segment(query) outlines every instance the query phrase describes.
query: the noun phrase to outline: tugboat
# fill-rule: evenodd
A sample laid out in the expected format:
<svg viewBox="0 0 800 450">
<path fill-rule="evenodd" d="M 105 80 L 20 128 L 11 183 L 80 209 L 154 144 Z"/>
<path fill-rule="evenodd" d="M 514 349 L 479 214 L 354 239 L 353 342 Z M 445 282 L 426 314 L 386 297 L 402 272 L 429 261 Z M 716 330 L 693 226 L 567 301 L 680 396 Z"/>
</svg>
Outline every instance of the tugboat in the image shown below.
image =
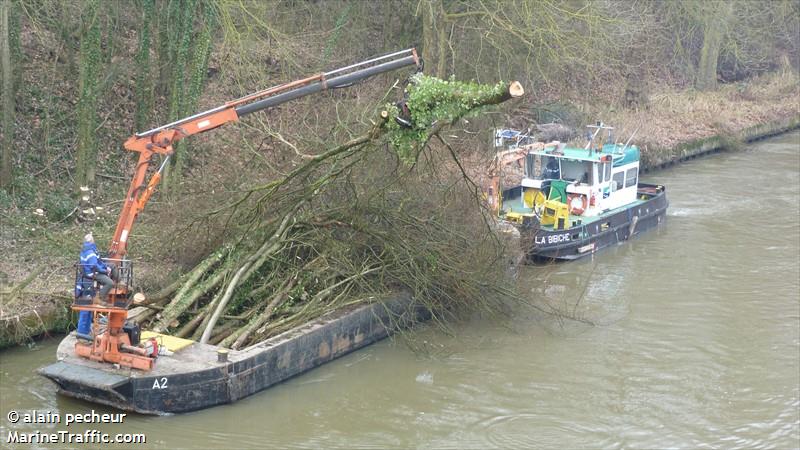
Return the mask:
<svg viewBox="0 0 800 450">
<path fill-rule="evenodd" d="M 630 238 L 665 221 L 668 202 L 663 185 L 639 183 L 640 149 L 630 144 L 633 134 L 625 144 L 613 142 L 613 128 L 599 122 L 588 127 L 595 131 L 588 133 L 588 142 L 584 148 L 570 146 L 560 142 L 524 144 L 499 152 L 495 160 L 495 172 L 512 163 L 523 165 L 524 175 L 519 185 L 500 191 L 499 174 L 490 171 L 492 185 L 488 193 L 490 206 L 497 210 L 499 221 L 511 224 L 519 231 L 523 241 L 530 241 L 525 250 L 531 260 L 574 260 Z"/>
</svg>

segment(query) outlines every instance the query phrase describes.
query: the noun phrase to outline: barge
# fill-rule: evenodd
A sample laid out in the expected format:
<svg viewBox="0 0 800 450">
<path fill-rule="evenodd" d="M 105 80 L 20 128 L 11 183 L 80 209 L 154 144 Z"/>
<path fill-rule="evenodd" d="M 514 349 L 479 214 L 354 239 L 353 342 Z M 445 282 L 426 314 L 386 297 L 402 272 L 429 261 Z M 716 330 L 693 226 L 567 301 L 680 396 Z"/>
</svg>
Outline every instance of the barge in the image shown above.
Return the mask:
<svg viewBox="0 0 800 450">
<path fill-rule="evenodd" d="M 403 295 L 332 314 L 243 350 L 228 350 L 207 343 L 221 309 L 217 309 L 206 327 L 200 342 L 154 333 L 144 334 L 131 318 L 128 309 L 132 301 L 145 301 L 144 293 L 134 293 L 133 264 L 126 253 L 133 225 L 154 192 L 178 142 L 193 135 L 204 133 L 237 121 L 242 117 L 298 98 L 332 89 L 348 87 L 373 76 L 409 66 L 422 70 L 422 63 L 415 50 L 411 48 L 258 91 L 216 107 L 131 136 L 124 143 L 125 149 L 139 154 L 139 160 L 120 213 L 107 255 L 100 256 L 91 233 L 85 236 L 80 262 L 76 264 L 75 299 L 71 307 L 79 316 L 77 330 L 62 341 L 57 352 L 58 362 L 40 369 L 39 373 L 56 383 L 61 394 L 137 412 L 154 414 L 186 412 L 234 401 L 383 338 L 398 326 L 411 323 L 425 312 L 414 307 L 410 297 Z M 254 272 L 252 266 L 243 277 Z M 245 271 L 244 265 L 234 278 Z"/>
<path fill-rule="evenodd" d="M 522 144 L 498 154 L 499 166 L 515 162 L 522 165 L 524 176 L 518 185 L 500 191 L 498 182 L 493 181 L 493 187 L 501 192 L 492 203 L 497 208 L 499 220 L 510 224 L 519 230 L 528 258 L 534 261 L 551 260 L 573 260 L 592 254 L 601 249 L 629 239 L 664 222 L 668 203 L 665 186 L 639 182 L 640 150 L 634 145 L 613 142 L 612 127 L 597 122 L 585 148 L 574 147 L 559 142 Z M 606 135 L 597 137 L 603 130 Z"/>
<path fill-rule="evenodd" d="M 427 309 L 414 305 L 410 295 L 403 293 L 381 301 L 336 312 L 242 350 L 228 350 L 217 346 L 161 335 L 152 338 L 171 350 L 171 355 L 158 357 L 152 369 L 147 371 L 92 360 L 77 355 L 75 349 L 81 338 L 74 332 L 61 341 L 57 351 L 57 362 L 39 369 L 39 373 L 55 383 L 60 394 L 143 414 L 164 414 L 188 412 L 236 401 L 384 338 L 396 330 L 428 317 Z"/>
</svg>

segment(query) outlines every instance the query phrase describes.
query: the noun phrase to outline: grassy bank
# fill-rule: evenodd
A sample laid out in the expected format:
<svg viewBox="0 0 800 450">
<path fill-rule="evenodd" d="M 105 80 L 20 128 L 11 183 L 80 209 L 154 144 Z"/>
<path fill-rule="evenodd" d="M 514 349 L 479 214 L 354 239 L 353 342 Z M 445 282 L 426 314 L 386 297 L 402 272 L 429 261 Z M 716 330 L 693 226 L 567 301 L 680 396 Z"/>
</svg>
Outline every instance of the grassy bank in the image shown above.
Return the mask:
<svg viewBox="0 0 800 450">
<path fill-rule="evenodd" d="M 668 87 L 652 93 L 645 107 L 635 110 L 610 107 L 590 108 L 591 112 L 616 127 L 618 139 L 626 139 L 635 132 L 634 142 L 642 149 L 642 164 L 648 171 L 705 152 L 725 148 L 733 148 L 745 142 L 796 127 L 800 119 L 800 80 L 795 72 L 787 70 L 768 74 L 741 82 L 723 85 L 718 90 L 709 92 L 681 91 Z"/>
<path fill-rule="evenodd" d="M 651 148 L 642 154 L 642 171 L 648 172 L 711 153 L 723 150 L 736 150 L 744 144 L 754 141 L 790 131 L 800 127 L 800 115 L 781 119 L 777 119 L 748 127 L 739 131 L 733 132 L 727 131 L 708 137 L 680 143 L 670 148 Z"/>
</svg>

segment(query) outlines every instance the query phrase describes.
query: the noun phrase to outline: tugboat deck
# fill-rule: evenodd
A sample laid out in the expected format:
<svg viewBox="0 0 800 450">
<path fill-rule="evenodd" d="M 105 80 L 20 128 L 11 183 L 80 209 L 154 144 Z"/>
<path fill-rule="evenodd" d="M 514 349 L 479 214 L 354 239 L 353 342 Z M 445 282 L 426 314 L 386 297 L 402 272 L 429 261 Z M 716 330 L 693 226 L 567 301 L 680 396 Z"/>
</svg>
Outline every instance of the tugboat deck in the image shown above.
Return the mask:
<svg viewBox="0 0 800 450">
<path fill-rule="evenodd" d="M 614 214 L 621 211 L 647 203 L 648 200 L 643 200 L 638 198 L 634 202 L 623 206 L 605 211 L 603 211 L 603 215 L 595 216 L 574 216 L 580 218 L 582 225 L 587 225 L 605 218 L 610 214 Z M 525 207 L 521 196 L 508 199 L 503 199 L 503 207 L 509 212 L 524 214 L 533 214 L 533 209 Z M 553 230 L 553 225 L 540 225 L 541 229 Z"/>
</svg>

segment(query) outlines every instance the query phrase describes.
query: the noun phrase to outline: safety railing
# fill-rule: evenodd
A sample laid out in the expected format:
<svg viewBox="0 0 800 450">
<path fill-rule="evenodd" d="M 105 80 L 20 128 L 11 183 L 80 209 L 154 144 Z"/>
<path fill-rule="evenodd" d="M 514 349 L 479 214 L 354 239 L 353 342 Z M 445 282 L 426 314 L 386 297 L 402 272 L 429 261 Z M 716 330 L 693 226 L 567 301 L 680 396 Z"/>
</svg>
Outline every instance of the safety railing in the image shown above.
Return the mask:
<svg viewBox="0 0 800 450">
<path fill-rule="evenodd" d="M 113 306 L 120 307 L 128 307 L 130 294 L 133 284 L 133 263 L 127 259 L 120 259 L 100 258 L 111 269 L 110 273 L 97 272 L 95 267 L 79 263 L 75 263 L 74 304 L 80 306 L 85 306 L 93 304 L 102 287 L 97 276 L 104 275 L 109 277 L 113 283 L 109 290 L 109 298 L 101 300 Z"/>
</svg>

